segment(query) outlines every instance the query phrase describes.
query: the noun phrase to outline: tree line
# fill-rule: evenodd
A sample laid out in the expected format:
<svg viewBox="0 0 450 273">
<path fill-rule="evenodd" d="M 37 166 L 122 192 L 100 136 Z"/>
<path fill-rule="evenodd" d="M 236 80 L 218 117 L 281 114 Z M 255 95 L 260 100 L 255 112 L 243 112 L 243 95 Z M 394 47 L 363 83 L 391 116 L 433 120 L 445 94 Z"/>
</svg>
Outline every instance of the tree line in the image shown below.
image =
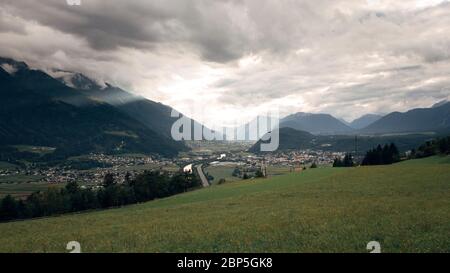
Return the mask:
<svg viewBox="0 0 450 273">
<path fill-rule="evenodd" d="M 441 138 L 430 141 L 428 141 L 422 145 L 417 149 L 412 149 L 410 157 L 413 158 L 423 158 L 441 154 L 447 155 L 450 154 L 450 136 L 442 138 Z"/>
<path fill-rule="evenodd" d="M 379 145 L 375 148 L 367 152 L 362 162 L 362 165 L 387 165 L 395 163 L 401 160 L 400 154 L 398 149 L 394 143 L 389 144 L 385 144 L 384 146 Z M 446 155 L 450 154 L 450 136 L 446 136 L 448 137 L 439 138 L 429 141 L 420 146 L 416 149 L 412 149 L 410 153 L 407 153 L 408 159 L 423 158 L 441 154 Z"/>
<path fill-rule="evenodd" d="M 383 148 L 380 144 L 374 149 L 368 151 L 361 165 L 386 165 L 395 163 L 401 160 L 399 151 L 394 143 L 389 144 L 391 145 L 386 144 Z M 441 154 L 446 155 L 450 154 L 450 136 L 446 136 L 448 137 L 439 138 L 426 142 L 420 146 L 416 149 L 412 149 L 408 155 L 407 153 L 409 159 L 422 158 L 428 157 Z"/>
<path fill-rule="evenodd" d="M 339 158 L 337 158 L 334 160 L 333 167 L 354 167 L 355 165 L 352 154 L 349 153 L 345 155 L 343 159 Z"/>
<path fill-rule="evenodd" d="M 392 144 L 379 145 L 375 148 L 367 152 L 362 162 L 363 167 L 364 166 L 371 165 L 389 165 L 400 161 L 400 155 L 399 151 L 397 147 L 394 143 L 390 143 Z"/>
<path fill-rule="evenodd" d="M 196 175 L 187 173 L 180 172 L 175 174 L 170 174 L 157 171 L 147 171 L 130 180 L 130 175 L 128 172 L 123 183 L 117 183 L 112 174 L 107 174 L 104 178 L 103 185 L 99 187 L 87 188 L 81 188 L 77 182 L 70 182 L 62 189 L 51 188 L 46 191 L 33 193 L 25 200 L 16 200 L 10 195 L 3 198 L 0 203 L 0 221 L 7 221 L 19 219 L 28 219 L 32 218 L 50 216 L 96 209 L 102 209 L 122 206 L 149 201 L 170 196 L 188 191 L 201 185 L 200 181 Z"/>
<path fill-rule="evenodd" d="M 366 154 L 361 164 L 361 165 L 365 166 L 370 165 L 386 165 L 395 163 L 400 161 L 400 154 L 398 149 L 394 143 L 390 143 L 392 144 L 378 145 L 377 147 L 366 152 Z M 336 158 L 333 163 L 333 167 L 352 167 L 357 166 L 351 153 L 347 153 L 343 158 Z"/>
</svg>

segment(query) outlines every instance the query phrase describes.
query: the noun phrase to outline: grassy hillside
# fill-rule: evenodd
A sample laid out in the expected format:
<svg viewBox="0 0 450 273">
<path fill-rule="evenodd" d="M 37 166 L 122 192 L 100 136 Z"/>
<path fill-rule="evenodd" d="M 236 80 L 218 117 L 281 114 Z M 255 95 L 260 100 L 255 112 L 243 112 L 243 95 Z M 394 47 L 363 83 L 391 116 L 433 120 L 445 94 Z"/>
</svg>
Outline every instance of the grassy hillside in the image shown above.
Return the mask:
<svg viewBox="0 0 450 273">
<path fill-rule="evenodd" d="M 226 165 L 224 166 L 211 166 L 207 167 L 205 171 L 209 174 L 213 176 L 215 178 L 210 182 L 213 184 L 218 184 L 221 179 L 225 179 L 228 182 L 238 181 L 242 179 L 237 177 L 233 177 L 233 172 L 236 167 L 236 165 Z"/>
<path fill-rule="evenodd" d="M 367 243 L 374 240 L 379 241 L 384 252 L 450 252 L 450 160 L 446 158 L 433 158 L 402 163 L 392 166 L 368 167 L 349 169 L 334 169 L 330 168 L 311 170 L 298 174 L 290 174 L 269 179 L 231 183 L 126 208 L 23 222 L 0 224 L 0 252 L 64 252 L 67 242 L 75 240 L 81 242 L 83 252 L 366 252 Z"/>
</svg>

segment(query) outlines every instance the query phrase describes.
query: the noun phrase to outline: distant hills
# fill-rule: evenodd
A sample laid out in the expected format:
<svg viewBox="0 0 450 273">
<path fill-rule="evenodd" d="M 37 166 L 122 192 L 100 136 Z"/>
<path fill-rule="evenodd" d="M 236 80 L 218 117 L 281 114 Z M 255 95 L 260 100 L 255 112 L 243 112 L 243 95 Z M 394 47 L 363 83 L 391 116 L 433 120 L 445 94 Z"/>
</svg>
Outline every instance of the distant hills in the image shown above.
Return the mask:
<svg viewBox="0 0 450 273">
<path fill-rule="evenodd" d="M 290 150 L 305 149 L 309 149 L 315 146 L 314 144 L 315 136 L 307 132 L 297 130 L 290 128 L 286 127 L 279 130 L 280 138 L 280 145 L 278 150 Z M 260 152 L 261 143 L 267 143 L 261 140 L 260 139 L 256 144 L 249 149 L 250 152 L 256 153 Z"/>
<path fill-rule="evenodd" d="M 109 85 L 102 87 L 88 78 L 76 73 L 69 84 L 61 79 L 56 79 L 41 71 L 31 69 L 24 63 L 0 57 L 0 125 L 0 145 L 29 145 L 53 147 L 57 148 L 55 153 L 62 155 L 70 155 L 91 152 L 121 153 L 126 152 L 136 152 L 171 156 L 188 149 L 182 142 L 177 142 L 168 136 L 172 124 L 170 116 L 171 108 L 145 99 L 136 97 L 118 88 Z M 141 113 L 140 118 L 136 113 Z"/>
<path fill-rule="evenodd" d="M 363 134 L 381 134 L 427 132 L 431 132 L 450 131 L 450 103 L 446 102 L 431 108 L 414 109 L 404 113 L 395 112 L 387 115 L 370 125 L 357 132 Z"/>
<path fill-rule="evenodd" d="M 352 135 L 357 134 L 370 135 L 416 133 L 432 132 L 437 133 L 445 131 L 450 132 L 450 102 L 446 101 L 442 101 L 429 108 L 414 109 L 404 113 L 397 112 L 391 113 L 385 116 L 370 114 L 365 115 L 347 124 L 344 122 L 328 114 L 323 114 L 299 113 L 288 116 L 280 120 L 280 128 L 291 128 L 300 131 L 305 131 L 315 135 L 344 135 L 348 134 Z"/>
<path fill-rule="evenodd" d="M 279 132 L 280 142 L 278 151 L 301 150 L 307 149 L 328 151 L 341 152 L 350 152 L 354 153 L 357 145 L 358 155 L 362 155 L 366 151 L 375 147 L 379 144 L 389 143 L 394 142 L 401 151 L 406 151 L 417 147 L 422 143 L 434 137 L 426 134 L 391 135 L 381 136 L 358 136 L 356 143 L 354 135 L 313 135 L 307 132 L 297 130 L 290 128 L 280 128 Z M 266 143 L 260 139 L 256 144 L 251 147 L 248 151 L 255 153 L 260 153 L 261 143 Z"/>
<path fill-rule="evenodd" d="M 346 125 L 332 116 L 324 114 L 312 114 L 300 113 L 288 116 L 280 121 L 280 145 L 279 150 L 306 149 L 316 149 L 332 151 L 345 151 L 350 152 L 355 150 L 355 136 L 358 135 L 358 146 L 362 151 L 370 149 L 377 145 L 391 142 L 395 142 L 399 148 L 403 150 L 415 148 L 421 143 L 430 139 L 430 138 L 450 133 L 450 102 L 443 101 L 430 108 L 414 109 L 404 113 L 394 112 L 383 117 L 376 115 L 366 115 Z M 249 150 L 253 152 L 259 152 L 262 141 L 260 140 Z M 351 125 L 355 129 L 350 128 Z"/>
<path fill-rule="evenodd" d="M 352 134 L 357 130 L 365 127 L 382 118 L 382 116 L 373 114 L 365 115 L 351 122 L 346 122 L 345 120 L 336 118 L 328 114 L 319 114 L 299 112 L 282 118 L 279 122 L 279 128 L 290 128 L 299 131 L 304 131 L 316 135 L 333 135 Z M 257 119 L 256 118 L 250 122 L 235 129 L 236 130 L 238 129 L 246 132 L 247 140 L 250 140 L 249 135 L 250 130 L 248 125 L 252 123 L 258 124 L 257 128 L 261 131 L 260 124 L 256 123 Z M 259 135 L 263 135 L 268 132 L 264 126 L 264 130 Z M 264 120 L 268 119 L 265 117 L 260 117 Z"/>
<path fill-rule="evenodd" d="M 368 114 L 356 119 L 349 124 L 350 127 L 354 129 L 361 129 L 366 127 L 381 119 L 384 116 L 373 114 Z"/>
<path fill-rule="evenodd" d="M 328 114 L 318 114 L 304 113 L 303 112 L 290 115 L 280 120 L 280 128 L 286 127 L 302 131 L 308 132 L 312 134 L 339 134 L 351 132 L 353 129 L 349 126 L 343 123 L 343 122 Z"/>
</svg>

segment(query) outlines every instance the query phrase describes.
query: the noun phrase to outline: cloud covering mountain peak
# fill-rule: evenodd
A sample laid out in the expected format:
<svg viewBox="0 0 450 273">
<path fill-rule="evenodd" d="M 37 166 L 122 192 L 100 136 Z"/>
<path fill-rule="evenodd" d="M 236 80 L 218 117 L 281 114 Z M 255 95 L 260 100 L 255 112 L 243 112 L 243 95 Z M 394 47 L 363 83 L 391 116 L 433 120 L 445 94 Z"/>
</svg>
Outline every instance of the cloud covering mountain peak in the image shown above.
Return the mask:
<svg viewBox="0 0 450 273">
<path fill-rule="evenodd" d="M 278 107 L 283 114 L 298 112 L 326 112 L 348 120 L 354 119 L 364 113 L 390 112 L 428 106 L 437 100 L 449 99 L 450 41 L 450 5 L 445 1 L 389 1 L 385 0 L 357 1 L 339 0 L 331 1 L 255 0 L 199 1 L 90 0 L 82 2 L 82 6 L 69 6 L 62 0 L 41 1 L 7 0 L 0 3 L 0 55 L 26 60 L 33 67 L 44 69 L 53 68 L 68 71 L 79 71 L 101 82 L 107 82 L 151 99 L 172 105 L 186 113 L 194 113 L 192 105 L 197 104 L 204 112 L 204 116 L 196 116 L 198 120 L 218 123 L 241 117 L 249 120 L 264 109 Z"/>
</svg>

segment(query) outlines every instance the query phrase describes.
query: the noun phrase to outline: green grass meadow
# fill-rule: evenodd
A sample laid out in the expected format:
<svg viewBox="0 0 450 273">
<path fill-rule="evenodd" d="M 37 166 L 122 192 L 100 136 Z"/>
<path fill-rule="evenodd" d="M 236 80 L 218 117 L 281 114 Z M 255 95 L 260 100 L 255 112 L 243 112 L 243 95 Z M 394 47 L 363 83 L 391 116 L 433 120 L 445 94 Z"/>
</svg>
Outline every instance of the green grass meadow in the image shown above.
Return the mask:
<svg viewBox="0 0 450 273">
<path fill-rule="evenodd" d="M 205 169 L 206 173 L 207 172 L 215 178 L 210 182 L 213 184 L 218 184 L 221 179 L 225 179 L 227 183 L 228 182 L 233 182 L 241 180 L 241 178 L 237 177 L 233 177 L 233 172 L 236 166 L 237 165 L 228 165 L 224 166 L 210 166 Z"/>
<path fill-rule="evenodd" d="M 382 252 L 450 252 L 450 158 L 435 157 L 428 159 L 411 161 L 389 166 L 363 167 L 345 169 L 327 168 L 313 169 L 300 173 L 293 173 L 266 179 L 243 181 L 212 187 L 164 199 L 124 208 L 27 221 L 0 224 L 0 252 L 66 252 L 65 248 L 68 241 L 79 241 L 83 252 L 311 252 L 368 252 L 365 247 L 369 241 L 381 242 Z"/>
<path fill-rule="evenodd" d="M 232 182 L 241 181 L 242 179 L 238 177 L 233 177 L 233 174 L 232 176 L 234 170 L 237 165 L 233 165 L 229 164 L 231 165 L 208 166 L 205 170 L 207 172 L 215 178 L 210 182 L 213 184 L 218 184 L 221 179 L 225 179 L 227 183 L 228 182 Z M 290 169 L 289 167 L 281 166 L 270 166 L 267 168 L 267 172 L 270 177 L 275 176 L 284 175 L 290 173 Z"/>
</svg>

